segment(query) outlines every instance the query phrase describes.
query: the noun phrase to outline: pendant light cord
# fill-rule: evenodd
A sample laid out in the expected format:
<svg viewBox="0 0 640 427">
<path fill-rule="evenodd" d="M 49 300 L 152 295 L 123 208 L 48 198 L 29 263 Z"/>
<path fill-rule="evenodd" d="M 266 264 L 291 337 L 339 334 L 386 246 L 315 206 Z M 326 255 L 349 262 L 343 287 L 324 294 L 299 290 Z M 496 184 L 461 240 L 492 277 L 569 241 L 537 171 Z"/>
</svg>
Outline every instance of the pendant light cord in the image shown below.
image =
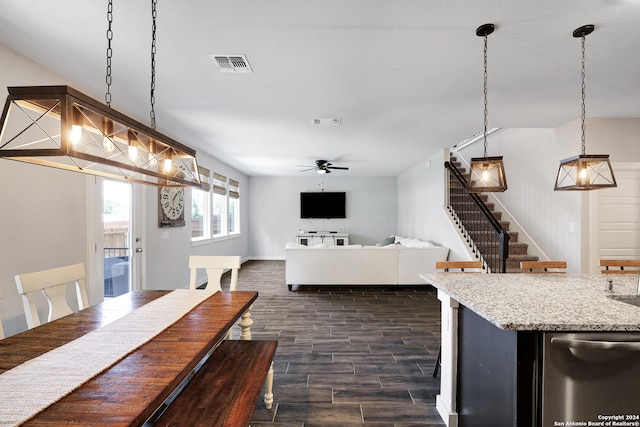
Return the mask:
<svg viewBox="0 0 640 427">
<path fill-rule="evenodd" d="M 581 111 L 581 145 L 582 143 L 581 151 L 582 155 L 585 155 L 585 137 L 586 129 L 585 120 L 586 116 L 585 97 L 586 88 L 585 79 L 585 35 L 583 34 L 581 38 L 581 56 L 582 54 L 581 63 L 581 94 L 582 98 Z"/>
<path fill-rule="evenodd" d="M 487 157 L 487 139 L 488 117 L 488 99 L 487 92 L 488 94 L 487 85 L 488 78 L 487 75 L 487 53 L 488 35 L 485 35 L 484 38 L 484 157 Z"/>
<path fill-rule="evenodd" d="M 155 130 L 156 128 L 156 118 L 154 106 L 155 104 L 155 69 L 156 65 L 155 61 L 156 47 L 156 29 L 157 7 L 157 0 L 151 0 L 152 6 L 152 34 L 151 57 L 151 80 L 150 95 L 151 109 L 150 113 L 151 123 L 151 128 Z"/>
<path fill-rule="evenodd" d="M 107 14 L 108 28 L 106 33 L 108 44 L 107 42 L 106 58 L 107 56 L 106 75 L 106 80 L 107 90 L 105 94 L 105 103 L 109 108 L 111 104 L 111 92 L 110 90 L 112 82 L 112 74 L 111 76 L 112 69 L 111 65 L 112 61 L 112 47 L 111 45 L 113 37 L 112 25 L 113 19 L 113 0 L 108 0 L 108 7 Z"/>
</svg>

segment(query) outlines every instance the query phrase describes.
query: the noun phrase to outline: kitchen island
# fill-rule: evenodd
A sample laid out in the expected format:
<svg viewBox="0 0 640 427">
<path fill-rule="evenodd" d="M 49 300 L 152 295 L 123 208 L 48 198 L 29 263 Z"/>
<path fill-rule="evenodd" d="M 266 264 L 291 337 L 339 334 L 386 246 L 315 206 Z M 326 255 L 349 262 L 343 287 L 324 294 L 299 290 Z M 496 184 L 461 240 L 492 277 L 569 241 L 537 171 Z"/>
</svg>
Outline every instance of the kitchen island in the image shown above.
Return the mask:
<svg viewBox="0 0 640 427">
<path fill-rule="evenodd" d="M 640 353 L 634 340 L 640 340 L 640 308 L 628 302 L 640 303 L 640 296 L 637 291 L 638 279 L 635 275 L 496 274 L 437 273 L 420 275 L 422 279 L 437 288 L 442 307 L 441 389 L 436 401 L 438 411 L 448 426 L 543 426 L 586 425 L 590 422 L 606 425 L 640 425 L 640 392 L 634 382 L 640 380 Z M 604 390 L 603 384 L 590 378 L 604 376 L 621 382 L 614 386 L 618 396 L 615 406 L 635 405 L 635 413 L 603 411 L 593 416 L 576 416 L 563 406 L 566 399 L 576 400 L 593 386 Z M 606 350 L 596 350 L 595 354 L 574 346 L 593 346 L 592 342 L 602 343 L 602 334 L 607 334 Z M 567 365 L 582 372 L 583 377 L 574 373 L 566 374 L 564 365 L 559 370 L 553 363 Z M 629 372 L 608 372 L 610 366 L 618 368 L 623 365 L 637 366 Z M 614 424 L 615 418 L 599 419 L 620 416 L 629 416 L 629 424 Z M 607 277 L 613 280 L 613 292 L 605 292 Z M 610 343 L 611 335 L 622 343 Z"/>
</svg>

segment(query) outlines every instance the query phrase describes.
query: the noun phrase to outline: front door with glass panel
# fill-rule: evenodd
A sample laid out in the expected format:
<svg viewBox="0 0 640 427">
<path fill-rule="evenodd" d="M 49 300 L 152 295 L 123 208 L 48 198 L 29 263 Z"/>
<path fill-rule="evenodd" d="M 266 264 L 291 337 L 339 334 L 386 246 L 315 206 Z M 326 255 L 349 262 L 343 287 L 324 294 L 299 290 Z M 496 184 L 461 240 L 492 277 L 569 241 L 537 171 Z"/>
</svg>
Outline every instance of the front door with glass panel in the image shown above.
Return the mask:
<svg viewBox="0 0 640 427">
<path fill-rule="evenodd" d="M 104 292 L 105 298 L 115 297 L 131 291 L 131 248 L 133 247 L 131 239 L 132 223 L 132 189 L 129 183 L 104 179 L 103 184 L 103 238 Z"/>
</svg>

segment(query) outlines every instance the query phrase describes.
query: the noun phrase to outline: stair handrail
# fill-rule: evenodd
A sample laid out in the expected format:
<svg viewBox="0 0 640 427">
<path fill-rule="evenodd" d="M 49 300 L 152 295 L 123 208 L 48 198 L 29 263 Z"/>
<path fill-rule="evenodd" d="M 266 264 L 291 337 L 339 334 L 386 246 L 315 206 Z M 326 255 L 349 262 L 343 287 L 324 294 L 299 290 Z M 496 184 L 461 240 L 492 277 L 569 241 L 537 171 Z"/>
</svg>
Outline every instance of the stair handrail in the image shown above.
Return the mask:
<svg viewBox="0 0 640 427">
<path fill-rule="evenodd" d="M 497 205 L 502 213 L 503 220 L 506 214 L 512 227 L 514 224 L 519 233 L 519 242 L 524 237 L 528 243 L 530 249 L 533 246 L 540 259 L 551 260 L 549 256 L 529 233 L 525 227 L 520 223 L 516 217 L 500 199 L 491 194 L 489 196 L 489 200 Z M 468 161 L 461 154 L 459 150 L 477 141 L 478 140 L 477 135 L 482 135 L 482 131 L 480 133 L 471 138 L 470 138 L 455 146 L 453 151 L 456 155 L 457 160 L 461 162 L 465 166 L 470 166 Z M 487 131 L 487 135 L 491 132 L 501 130 L 501 128 L 494 128 Z"/>
<path fill-rule="evenodd" d="M 479 196 L 475 193 L 467 193 L 467 194 L 477 207 L 484 217 L 491 228 L 499 237 L 499 255 L 500 259 L 501 273 L 506 272 L 506 262 L 508 258 L 508 245 L 510 238 L 507 231 L 500 223 Z M 465 188 L 467 187 L 467 180 L 463 174 L 450 161 L 445 161 L 445 166 L 461 185 Z"/>
</svg>

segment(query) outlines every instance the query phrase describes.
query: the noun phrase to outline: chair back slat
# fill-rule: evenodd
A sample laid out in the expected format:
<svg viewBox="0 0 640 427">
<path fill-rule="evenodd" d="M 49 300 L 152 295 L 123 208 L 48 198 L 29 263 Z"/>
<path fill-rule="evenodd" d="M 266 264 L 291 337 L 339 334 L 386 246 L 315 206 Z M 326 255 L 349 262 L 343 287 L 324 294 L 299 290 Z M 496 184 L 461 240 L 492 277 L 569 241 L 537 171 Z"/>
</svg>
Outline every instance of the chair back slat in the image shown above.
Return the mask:
<svg viewBox="0 0 640 427">
<path fill-rule="evenodd" d="M 42 294 L 48 303 L 47 322 L 51 321 L 72 313 L 73 311 L 66 301 L 66 285 L 73 282 L 79 310 L 89 307 L 86 286 L 86 275 L 84 263 L 72 265 L 41 271 L 23 274 L 15 276 L 17 289 L 22 298 L 28 329 L 41 325 L 37 309 L 37 302 L 35 295 Z"/>
<path fill-rule="evenodd" d="M 241 262 L 241 256 L 198 256 L 194 255 L 189 257 L 190 278 L 189 289 L 196 289 L 197 269 L 205 269 L 207 276 L 207 284 L 206 289 L 221 290 L 220 281 L 223 273 L 227 270 L 231 269 L 231 276 L 230 291 L 237 291 L 238 276 L 238 272 Z"/>
<path fill-rule="evenodd" d="M 221 291 L 221 278 L 225 270 L 231 270 L 230 291 L 236 291 L 238 283 L 238 271 L 241 265 L 241 256 L 199 256 L 193 255 L 189 257 L 190 279 L 189 290 L 196 290 L 197 272 L 198 269 L 205 269 L 207 276 L 207 284 L 204 288 L 210 290 Z M 232 328 L 227 331 L 227 339 L 233 339 Z"/>
</svg>

